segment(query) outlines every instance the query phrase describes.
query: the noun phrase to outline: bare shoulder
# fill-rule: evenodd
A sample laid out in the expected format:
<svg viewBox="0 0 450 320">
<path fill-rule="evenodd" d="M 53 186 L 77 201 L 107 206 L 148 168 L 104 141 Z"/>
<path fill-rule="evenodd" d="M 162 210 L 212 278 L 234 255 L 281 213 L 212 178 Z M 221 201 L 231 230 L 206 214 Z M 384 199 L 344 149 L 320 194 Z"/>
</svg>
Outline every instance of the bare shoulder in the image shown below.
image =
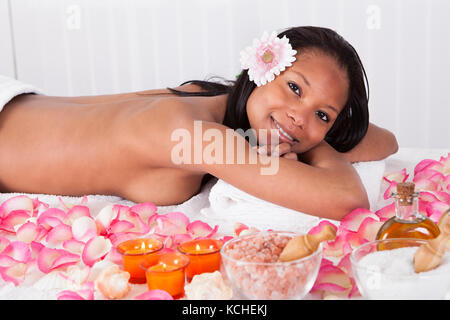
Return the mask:
<svg viewBox="0 0 450 320">
<path fill-rule="evenodd" d="M 133 116 L 131 131 L 133 132 L 132 137 L 127 140 L 136 141 L 136 148 L 140 149 L 147 159 L 153 164 L 159 167 L 176 167 L 171 160 L 171 153 L 173 149 L 177 144 L 175 137 L 181 135 L 191 134 L 195 121 L 216 122 L 216 117 L 209 103 L 208 98 L 202 97 L 185 97 L 169 96 L 154 101 L 143 110 L 141 110 Z"/>
</svg>

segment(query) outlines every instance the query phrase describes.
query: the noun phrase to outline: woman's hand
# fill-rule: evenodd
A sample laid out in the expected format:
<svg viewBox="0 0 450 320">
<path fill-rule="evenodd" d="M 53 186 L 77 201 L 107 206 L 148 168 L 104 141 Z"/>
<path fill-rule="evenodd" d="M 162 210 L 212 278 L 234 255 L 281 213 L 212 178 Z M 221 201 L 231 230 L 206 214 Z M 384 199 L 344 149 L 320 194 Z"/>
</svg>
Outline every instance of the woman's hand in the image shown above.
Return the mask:
<svg viewBox="0 0 450 320">
<path fill-rule="evenodd" d="M 273 145 L 255 146 L 252 148 L 256 148 L 258 153 L 261 154 L 273 156 L 277 156 L 296 161 L 298 160 L 297 155 L 295 152 L 291 151 L 291 144 L 290 144 L 286 142 L 283 142 L 279 144 L 274 146 Z"/>
</svg>

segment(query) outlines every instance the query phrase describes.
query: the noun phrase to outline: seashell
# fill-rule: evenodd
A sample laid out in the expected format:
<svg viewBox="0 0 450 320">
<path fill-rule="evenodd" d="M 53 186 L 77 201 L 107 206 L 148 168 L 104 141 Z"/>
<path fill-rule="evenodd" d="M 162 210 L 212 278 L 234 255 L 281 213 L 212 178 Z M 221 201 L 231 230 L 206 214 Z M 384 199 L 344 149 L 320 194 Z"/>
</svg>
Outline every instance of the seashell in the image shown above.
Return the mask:
<svg viewBox="0 0 450 320">
<path fill-rule="evenodd" d="M 191 300 L 226 300 L 231 299 L 232 295 L 232 289 L 224 283 L 221 273 L 218 271 L 211 273 L 204 273 L 194 276 L 191 282 L 185 286 L 185 293 L 186 299 Z"/>
<path fill-rule="evenodd" d="M 126 295 L 129 291 L 131 287 L 128 283 L 130 276 L 128 272 L 121 270 L 118 265 L 111 265 L 100 272 L 95 281 L 95 288 L 101 292 L 107 299 L 120 299 Z"/>
</svg>

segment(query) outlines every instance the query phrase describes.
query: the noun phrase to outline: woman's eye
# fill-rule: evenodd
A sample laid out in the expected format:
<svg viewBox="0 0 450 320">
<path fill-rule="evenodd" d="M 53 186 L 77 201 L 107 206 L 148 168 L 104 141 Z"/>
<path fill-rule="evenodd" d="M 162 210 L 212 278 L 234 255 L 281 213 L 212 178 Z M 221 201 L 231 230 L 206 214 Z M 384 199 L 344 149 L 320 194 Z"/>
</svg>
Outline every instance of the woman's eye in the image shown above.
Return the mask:
<svg viewBox="0 0 450 320">
<path fill-rule="evenodd" d="M 328 116 L 325 112 L 319 111 L 317 111 L 316 114 L 319 118 L 319 119 L 328 123 L 330 120 Z"/>
<path fill-rule="evenodd" d="M 294 83 L 292 82 L 288 82 L 288 84 L 290 88 L 293 92 L 299 96 L 301 96 L 301 91 L 299 87 Z"/>
</svg>

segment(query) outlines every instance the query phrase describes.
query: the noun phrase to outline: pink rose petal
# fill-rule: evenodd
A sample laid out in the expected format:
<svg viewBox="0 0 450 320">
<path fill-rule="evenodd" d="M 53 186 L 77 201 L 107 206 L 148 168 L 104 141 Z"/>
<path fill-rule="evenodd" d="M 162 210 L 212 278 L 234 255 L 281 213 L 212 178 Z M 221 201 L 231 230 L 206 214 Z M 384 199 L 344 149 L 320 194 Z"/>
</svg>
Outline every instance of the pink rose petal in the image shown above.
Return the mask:
<svg viewBox="0 0 450 320">
<path fill-rule="evenodd" d="M 326 220 L 322 220 L 318 225 L 314 227 L 309 230 L 308 234 L 314 235 L 315 234 L 320 233 L 325 226 L 331 226 L 336 232 L 338 231 L 338 227 L 335 226 L 335 225 L 330 222 Z"/>
<path fill-rule="evenodd" d="M 5 255 L 10 257 L 16 261 L 19 262 L 27 263 L 31 258 L 31 251 L 27 243 L 20 241 L 13 241 L 3 250 L 2 255 Z"/>
<path fill-rule="evenodd" d="M 321 291 L 326 291 L 331 292 L 336 294 L 349 293 L 352 287 L 352 285 L 349 276 L 343 270 L 338 267 L 332 265 L 326 264 L 328 265 L 321 265 L 316 281 L 310 292 Z"/>
<path fill-rule="evenodd" d="M 409 176 L 409 174 L 407 174 L 406 168 L 405 168 L 400 171 L 396 172 L 388 173 L 384 175 L 383 179 L 389 183 L 393 182 L 391 181 L 400 182 L 405 182 Z"/>
<path fill-rule="evenodd" d="M 0 252 L 1 254 L 8 245 L 9 245 L 11 241 L 8 238 L 0 236 Z"/>
<path fill-rule="evenodd" d="M 182 243 L 188 241 L 193 240 L 193 238 L 191 234 L 179 234 L 171 236 L 172 240 L 172 245 L 177 246 Z"/>
<path fill-rule="evenodd" d="M 75 291 L 70 290 L 66 290 L 62 291 L 57 294 L 57 299 L 60 300 L 94 300 L 94 291 L 95 289 L 93 280 L 89 282 L 85 283 L 82 288 L 82 289 Z"/>
<path fill-rule="evenodd" d="M 104 258 L 108 253 L 112 247 L 111 241 L 101 236 L 97 236 L 89 240 L 86 244 L 83 250 L 82 257 L 83 262 L 88 266 L 92 267 L 96 262 Z"/>
<path fill-rule="evenodd" d="M 339 227 L 339 232 L 343 229 L 345 229 L 356 232 L 358 229 L 363 220 L 369 217 L 375 220 L 375 221 L 379 221 L 379 217 L 374 213 L 369 210 L 361 208 L 357 208 L 345 216 L 341 221 L 341 223 Z"/>
<path fill-rule="evenodd" d="M 432 202 L 427 204 L 426 208 L 426 212 L 428 216 L 432 221 L 437 222 L 438 222 L 441 216 L 449 207 L 450 206 L 446 203 L 441 201 L 434 201 Z"/>
<path fill-rule="evenodd" d="M 149 220 L 153 227 L 153 232 L 157 234 L 164 235 L 170 235 L 186 233 L 187 232 L 186 228 L 189 223 L 187 216 L 180 212 L 171 212 L 166 214 L 160 215 L 156 214 L 152 216 Z"/>
<path fill-rule="evenodd" d="M 442 172 L 445 174 L 449 174 L 450 172 L 450 152 L 449 154 L 448 152 L 447 157 L 441 157 L 439 162 L 440 162 L 443 168 L 442 167 Z"/>
<path fill-rule="evenodd" d="M 207 223 L 198 220 L 188 224 L 186 228 L 186 231 L 191 234 L 195 237 L 203 237 L 207 238 L 211 237 L 216 233 L 218 229 L 218 225 L 216 225 L 214 229 L 210 227 Z"/>
<path fill-rule="evenodd" d="M 149 232 L 150 230 L 149 226 L 142 220 L 138 214 L 129 210 L 127 211 L 122 210 L 119 214 L 117 218 L 120 221 L 125 221 L 129 222 L 133 224 L 133 228 L 128 231 L 128 232 L 132 232 L 138 234 L 145 234 Z"/>
<path fill-rule="evenodd" d="M 373 219 L 369 217 L 369 218 L 364 219 L 359 228 L 357 233 L 360 237 L 369 241 L 374 241 L 378 232 L 378 231 L 384 223 L 385 222 L 378 221 Z"/>
<path fill-rule="evenodd" d="M 40 215 L 40 214 L 49 208 L 49 204 L 42 202 L 36 197 L 37 198 L 33 199 L 33 215 L 31 216 L 36 217 Z"/>
<path fill-rule="evenodd" d="M 250 228 L 246 225 L 242 223 L 237 222 L 237 223 L 234 224 L 234 234 L 237 236 L 239 236 L 242 231 L 247 229 Z"/>
<path fill-rule="evenodd" d="M 19 227 L 16 232 L 16 236 L 19 241 L 22 241 L 28 244 L 32 242 L 33 241 L 39 241 L 44 237 L 47 232 L 47 230 L 41 226 L 39 226 L 32 222 L 26 222 Z"/>
<path fill-rule="evenodd" d="M 10 213 L 10 212 L 20 210 L 28 211 L 29 215 L 31 216 L 33 212 L 33 200 L 27 196 L 21 195 L 17 196 L 15 196 L 8 199 L 3 202 L 0 207 L 0 218 L 4 217 Z"/>
<path fill-rule="evenodd" d="M 387 221 L 389 219 L 394 216 L 395 216 L 395 204 L 394 202 L 382 208 L 375 212 L 377 213 L 374 213 L 378 216 L 380 221 L 383 222 Z"/>
<path fill-rule="evenodd" d="M 23 210 L 13 210 L 15 211 L 10 211 L 0 222 L 0 230 L 3 230 L 8 232 L 15 233 L 15 226 L 23 224 L 31 217 L 30 212 L 31 214 L 31 211 Z"/>
<path fill-rule="evenodd" d="M 43 247 L 40 251 L 38 255 L 37 261 L 39 270 L 45 273 L 47 273 L 54 269 L 66 266 L 75 264 L 79 262 L 79 255 L 73 254 L 65 250 L 61 249 L 54 249 Z"/>
<path fill-rule="evenodd" d="M 67 250 L 72 253 L 77 254 L 81 254 L 83 249 L 85 245 L 85 243 L 81 241 L 76 240 L 72 238 L 63 242 L 63 248 Z"/>
<path fill-rule="evenodd" d="M 147 224 L 149 223 L 149 219 L 157 212 L 157 206 L 154 204 L 150 202 L 145 202 L 147 203 L 143 203 L 137 204 L 135 205 L 130 208 L 130 211 L 137 213 L 142 220 Z"/>
<path fill-rule="evenodd" d="M 81 217 L 90 217 L 90 211 L 88 207 L 80 205 L 75 205 L 68 211 L 65 217 L 65 222 L 70 225 L 77 219 Z"/>
<path fill-rule="evenodd" d="M 42 226 L 48 230 L 60 224 L 64 221 L 66 214 L 65 212 L 59 209 L 55 208 L 50 208 L 39 215 L 38 220 L 37 218 L 37 223 Z"/>
<path fill-rule="evenodd" d="M 438 197 L 431 192 L 423 191 L 420 193 L 419 199 L 429 202 L 440 201 Z"/>
<path fill-rule="evenodd" d="M 417 164 L 414 169 L 414 175 L 417 175 L 418 172 L 428 169 L 433 169 L 438 171 L 442 171 L 443 165 L 438 161 L 430 159 L 424 159 Z"/>
<path fill-rule="evenodd" d="M 72 228 L 68 225 L 61 223 L 55 227 L 50 230 L 47 235 L 46 240 L 49 244 L 56 245 L 70 239 L 72 239 Z"/>
<path fill-rule="evenodd" d="M 150 290 L 143 293 L 133 298 L 136 300 L 173 300 L 173 297 L 167 292 L 163 290 L 155 289 L 151 290 Z"/>
<path fill-rule="evenodd" d="M 26 272 L 28 268 L 28 265 L 24 263 L 16 263 L 12 266 L 7 268 L 0 268 L 0 274 L 4 281 L 8 282 L 12 282 L 16 286 L 20 285 L 25 279 Z"/>
<path fill-rule="evenodd" d="M 135 225 L 131 222 L 123 220 L 114 220 L 111 224 L 108 230 L 112 233 L 118 233 L 127 232 L 131 231 L 134 227 Z"/>
<path fill-rule="evenodd" d="M 97 236 L 97 224 L 96 224 L 94 219 L 85 215 L 74 220 L 71 227 L 73 236 L 74 239 L 80 241 L 85 242 L 94 237 Z"/>
<path fill-rule="evenodd" d="M 383 195 L 383 197 L 385 200 L 391 198 L 393 193 L 396 191 L 397 182 L 396 181 L 392 181 L 389 186 L 385 191 Z"/>
<path fill-rule="evenodd" d="M 111 222 L 116 218 L 118 214 L 118 210 L 113 210 L 114 206 L 114 205 L 111 204 L 106 206 L 101 209 L 95 218 L 95 220 L 100 227 L 100 233 L 102 234 L 106 233 L 106 229 L 110 226 Z"/>
</svg>

